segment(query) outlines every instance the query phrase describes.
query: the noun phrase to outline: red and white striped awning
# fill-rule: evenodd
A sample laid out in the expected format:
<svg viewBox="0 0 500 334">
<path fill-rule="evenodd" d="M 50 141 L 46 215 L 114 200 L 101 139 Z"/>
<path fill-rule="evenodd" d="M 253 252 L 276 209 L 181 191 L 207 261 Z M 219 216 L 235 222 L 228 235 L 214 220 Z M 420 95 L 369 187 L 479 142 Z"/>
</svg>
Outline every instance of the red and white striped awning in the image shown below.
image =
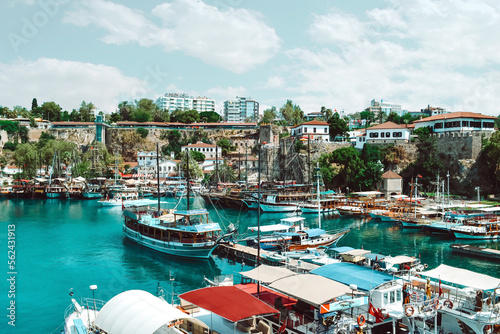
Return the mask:
<svg viewBox="0 0 500 334">
<path fill-rule="evenodd" d="M 152 174 L 133 174 L 132 177 L 135 178 L 150 178 L 154 175 Z"/>
</svg>

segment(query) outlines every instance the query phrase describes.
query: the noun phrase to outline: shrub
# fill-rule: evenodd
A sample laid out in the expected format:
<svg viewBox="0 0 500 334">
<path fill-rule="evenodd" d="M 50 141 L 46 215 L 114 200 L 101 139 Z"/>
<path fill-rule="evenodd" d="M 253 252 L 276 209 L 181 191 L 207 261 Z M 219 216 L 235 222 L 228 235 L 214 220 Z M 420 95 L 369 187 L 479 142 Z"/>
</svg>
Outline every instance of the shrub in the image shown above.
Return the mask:
<svg viewBox="0 0 500 334">
<path fill-rule="evenodd" d="M 148 130 L 144 128 L 139 128 L 136 130 L 139 135 L 143 138 L 146 138 L 148 136 L 149 130 Z"/>
</svg>

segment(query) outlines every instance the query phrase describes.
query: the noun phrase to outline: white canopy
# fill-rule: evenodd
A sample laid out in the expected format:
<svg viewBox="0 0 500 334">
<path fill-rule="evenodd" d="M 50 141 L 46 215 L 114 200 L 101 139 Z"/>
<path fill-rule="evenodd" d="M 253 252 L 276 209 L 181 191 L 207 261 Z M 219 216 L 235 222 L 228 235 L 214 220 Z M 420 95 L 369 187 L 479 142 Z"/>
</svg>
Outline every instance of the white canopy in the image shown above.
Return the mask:
<svg viewBox="0 0 500 334">
<path fill-rule="evenodd" d="M 270 266 L 262 264 L 258 267 L 249 271 L 245 272 L 240 272 L 241 275 L 248 278 L 259 281 L 265 284 L 269 284 L 281 278 L 293 275 L 296 275 L 296 273 L 290 270 L 283 267 L 278 267 Z"/>
<path fill-rule="evenodd" d="M 403 255 L 399 255 L 401 256 L 389 257 L 385 257 L 385 258 L 380 261 L 382 261 L 393 264 L 397 264 L 410 263 L 415 261 L 416 259 L 415 257 L 411 257 Z"/>
<path fill-rule="evenodd" d="M 273 225 L 268 225 L 260 226 L 260 230 L 262 232 L 270 232 L 281 231 L 285 231 L 291 228 L 291 226 L 290 225 L 278 224 L 271 224 Z M 252 226 L 247 228 L 251 231 L 254 232 L 259 230 L 259 228 L 257 226 Z"/>
<path fill-rule="evenodd" d="M 131 290 L 119 294 L 107 302 L 99 312 L 96 318 L 95 323 L 98 327 L 110 334 L 153 334 L 160 328 L 176 320 L 190 318 L 190 321 L 199 322 L 190 316 L 177 309 L 163 300 L 147 292 L 139 290 Z"/>
<path fill-rule="evenodd" d="M 310 274 L 300 274 L 298 275 L 288 276 L 278 280 L 268 286 L 273 289 L 277 290 L 297 299 L 300 299 L 314 306 L 318 307 L 334 298 L 336 298 L 345 294 L 351 293 L 351 290 L 348 286 L 321 276 Z"/>
<path fill-rule="evenodd" d="M 340 255 L 345 255 L 358 256 L 362 256 L 371 253 L 371 251 L 370 250 L 358 249 L 352 249 L 354 250 L 350 250 L 340 253 Z"/>
<path fill-rule="evenodd" d="M 84 182 L 85 180 L 86 179 L 80 176 L 79 177 L 73 178 L 73 182 Z"/>
<path fill-rule="evenodd" d="M 477 289 L 485 290 L 494 289 L 500 285 L 500 279 L 495 278 L 490 276 L 463 269 L 442 264 L 435 269 L 424 272 L 420 274 L 439 280 L 440 279 L 443 281 Z"/>
</svg>

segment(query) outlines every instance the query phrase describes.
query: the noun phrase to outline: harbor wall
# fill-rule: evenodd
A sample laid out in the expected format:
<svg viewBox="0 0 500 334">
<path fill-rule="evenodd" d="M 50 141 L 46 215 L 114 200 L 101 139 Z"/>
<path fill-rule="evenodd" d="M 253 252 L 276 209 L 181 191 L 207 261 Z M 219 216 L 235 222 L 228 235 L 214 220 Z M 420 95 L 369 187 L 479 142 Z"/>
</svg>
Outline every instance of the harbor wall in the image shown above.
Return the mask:
<svg viewBox="0 0 500 334">
<path fill-rule="evenodd" d="M 437 139 L 437 149 L 442 159 L 454 160 L 465 159 L 471 159 L 476 160 L 481 152 L 482 142 L 482 138 L 489 138 L 492 133 L 486 133 L 474 132 L 470 133 L 450 132 L 452 133 L 440 134 L 436 134 L 432 135 Z"/>
</svg>

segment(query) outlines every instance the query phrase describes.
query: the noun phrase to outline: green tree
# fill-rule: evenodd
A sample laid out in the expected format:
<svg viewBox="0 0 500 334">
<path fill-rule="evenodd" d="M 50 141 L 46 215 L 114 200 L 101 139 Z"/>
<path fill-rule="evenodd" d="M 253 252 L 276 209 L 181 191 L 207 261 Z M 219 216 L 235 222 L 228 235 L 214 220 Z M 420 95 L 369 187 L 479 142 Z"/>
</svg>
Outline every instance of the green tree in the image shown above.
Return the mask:
<svg viewBox="0 0 500 334">
<path fill-rule="evenodd" d="M 135 131 L 143 138 L 146 138 L 148 136 L 149 132 L 150 131 L 144 128 L 139 128 Z"/>
<path fill-rule="evenodd" d="M 345 137 L 349 130 L 348 122 L 344 119 L 340 118 L 339 114 L 336 111 L 328 120 L 329 125 L 330 139 L 334 139 L 338 136 Z"/>
<path fill-rule="evenodd" d="M 227 156 L 232 149 L 232 147 L 228 139 L 224 138 L 217 141 L 217 146 L 221 148 L 223 157 L 224 156 Z"/>
<path fill-rule="evenodd" d="M 225 182 L 229 183 L 236 182 L 237 180 L 237 176 L 234 170 L 231 166 L 228 165 L 226 161 L 223 162 L 223 163 L 219 165 L 217 169 L 215 169 L 209 174 L 208 179 L 209 182 Z"/>
<path fill-rule="evenodd" d="M 422 177 L 419 181 L 423 186 L 429 188 L 432 182 L 438 174 L 444 175 L 445 171 L 445 168 L 438 155 L 437 148 L 437 139 L 432 134 L 432 130 L 426 126 L 415 130 L 414 133 L 418 135 L 416 144 L 417 148 L 417 160 L 409 165 L 403 172 L 402 175 L 406 184 L 419 175 Z"/>
<path fill-rule="evenodd" d="M 333 115 L 333 113 L 331 109 L 327 109 L 326 107 L 322 106 L 320 111 L 322 115 L 321 119 L 325 121 L 328 121 Z"/>
<path fill-rule="evenodd" d="M 168 140 L 168 145 L 162 146 L 161 150 L 163 155 L 168 156 L 173 152 L 176 159 L 180 158 L 181 148 L 183 145 L 182 136 L 179 130 L 167 130 L 161 132 L 160 139 L 163 140 Z"/>
<path fill-rule="evenodd" d="M 118 112 L 121 116 L 121 120 L 126 121 L 130 121 L 132 120 L 132 116 L 135 111 L 135 105 L 132 104 L 127 101 L 123 101 L 119 103 L 118 108 Z"/>
<path fill-rule="evenodd" d="M 201 168 L 197 162 L 192 156 L 190 151 L 186 151 L 181 153 L 181 161 L 179 165 L 180 171 L 184 176 L 186 176 L 187 166 L 187 157 L 189 157 L 189 176 L 190 180 L 200 179 L 203 175 Z"/>
<path fill-rule="evenodd" d="M 42 132 L 38 141 L 36 144 L 38 149 L 41 149 L 46 146 L 47 142 L 50 140 L 55 140 L 56 138 L 56 137 L 48 132 Z"/>
<path fill-rule="evenodd" d="M 30 114 L 29 111 L 25 108 L 21 106 L 17 105 L 15 107 L 14 105 L 13 111 L 16 115 L 17 118 L 17 114 L 18 115 L 25 118 L 29 117 Z"/>
<path fill-rule="evenodd" d="M 18 145 L 17 145 L 16 149 L 14 153 L 13 158 L 15 165 L 22 168 L 22 177 L 29 179 L 36 177 L 37 161 L 37 151 L 35 146 L 29 143 L 23 143 Z"/>
<path fill-rule="evenodd" d="M 365 119 L 366 121 L 366 125 L 368 126 L 370 126 L 368 125 L 376 121 L 374 120 L 376 119 L 375 114 L 368 109 L 366 109 L 360 113 L 360 115 L 361 119 Z"/>
<path fill-rule="evenodd" d="M 111 113 L 109 120 L 112 123 L 114 123 L 122 120 L 121 114 L 118 112 L 114 113 Z"/>
<path fill-rule="evenodd" d="M 139 122 L 148 122 L 152 120 L 155 114 L 159 114 L 159 110 L 158 106 L 154 102 L 154 101 L 150 99 L 143 98 L 135 102 L 135 111 L 133 111 L 131 116 L 132 120 Z M 123 119 L 123 114 L 122 117 Z"/>
<path fill-rule="evenodd" d="M 198 122 L 200 118 L 198 111 L 194 110 L 188 110 L 184 111 L 179 109 L 176 109 L 171 115 L 171 121 L 176 122 L 189 124 L 191 123 Z"/>
<path fill-rule="evenodd" d="M 8 134 L 12 134 L 18 132 L 19 130 L 19 122 L 10 121 L 4 120 L 0 120 L 0 129 L 5 130 Z"/>
<path fill-rule="evenodd" d="M 286 103 L 280 108 L 280 113 L 283 119 L 286 121 L 287 125 L 297 125 L 303 123 L 304 115 L 303 111 L 301 109 L 299 105 L 293 104 L 292 100 L 288 99 Z"/>
<path fill-rule="evenodd" d="M 62 109 L 59 105 L 52 101 L 48 102 L 44 102 L 41 107 L 41 112 L 43 116 L 44 119 L 51 121 L 60 121 L 61 119 L 61 109 Z"/>
<path fill-rule="evenodd" d="M 31 107 L 31 111 L 33 111 L 37 110 L 38 106 L 38 103 L 36 98 L 33 98 Z"/>
<path fill-rule="evenodd" d="M 200 118 L 200 122 L 201 121 L 205 123 L 217 123 L 222 120 L 222 117 L 217 113 L 213 111 L 210 111 L 206 112 L 202 112 L 199 114 Z"/>
<path fill-rule="evenodd" d="M 93 122 L 95 117 L 94 118 L 95 109 L 96 109 L 93 103 L 91 102 L 87 103 L 83 100 L 78 111 L 79 113 L 79 121 L 84 122 Z"/>
<path fill-rule="evenodd" d="M 270 109 L 268 109 L 264 110 L 263 116 L 259 124 L 269 124 L 273 122 L 277 116 L 276 109 L 274 106 Z"/>
<path fill-rule="evenodd" d="M 488 179 L 490 184 L 494 184 L 494 189 L 497 190 L 498 188 L 500 177 L 500 133 L 497 129 L 492 135 L 487 142 L 482 151 L 478 160 L 480 165 L 484 166 L 487 171 L 489 171 L 482 176 Z"/>
<path fill-rule="evenodd" d="M 194 151 L 193 151 L 190 153 L 192 158 L 197 162 L 204 162 L 206 157 L 205 156 L 202 152 Z"/>
<path fill-rule="evenodd" d="M 26 126 L 19 126 L 19 131 L 18 129 L 19 136 L 21 140 L 22 143 L 27 143 L 29 140 L 28 136 L 29 130 Z"/>
</svg>

